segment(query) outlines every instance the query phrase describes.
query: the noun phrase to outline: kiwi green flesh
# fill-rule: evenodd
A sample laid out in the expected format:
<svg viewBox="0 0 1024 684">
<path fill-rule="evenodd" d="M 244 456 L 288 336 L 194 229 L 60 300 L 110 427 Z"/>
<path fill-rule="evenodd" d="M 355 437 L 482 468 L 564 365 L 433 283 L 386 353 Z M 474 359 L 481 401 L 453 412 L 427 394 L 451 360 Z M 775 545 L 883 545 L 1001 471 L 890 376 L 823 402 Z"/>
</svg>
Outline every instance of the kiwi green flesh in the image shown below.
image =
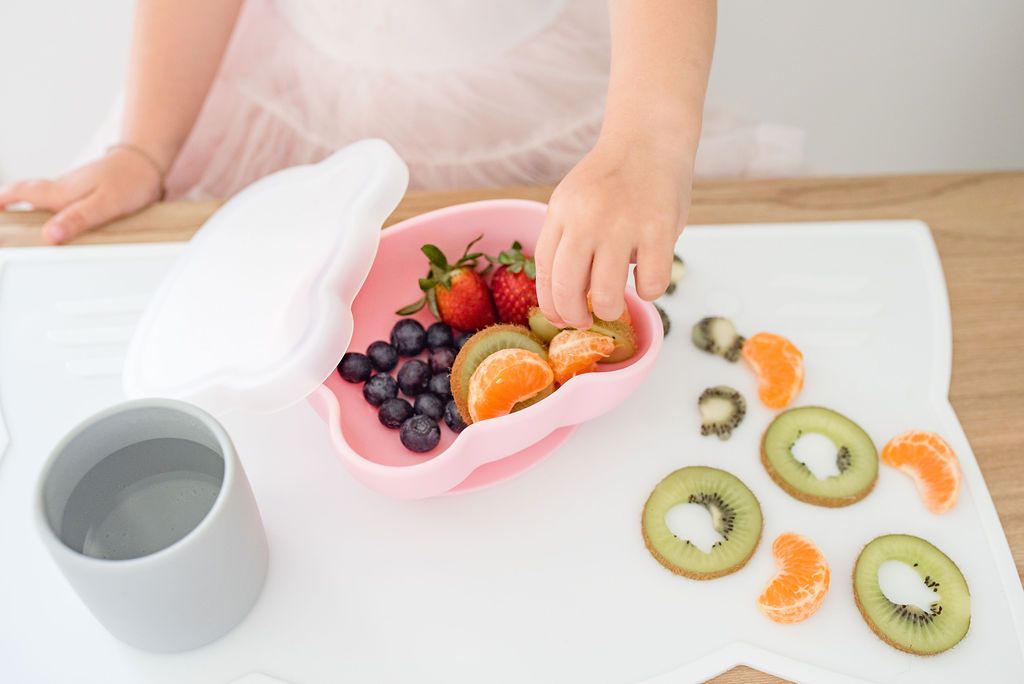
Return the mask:
<svg viewBox="0 0 1024 684">
<path fill-rule="evenodd" d="M 761 535 L 763 519 L 759 503 L 751 491 L 735 476 L 723 470 L 701 466 L 691 466 L 675 471 L 663 479 L 654 489 L 646 503 L 642 519 L 645 542 L 654 557 L 664 566 L 674 573 L 696 579 L 710 579 L 732 573 L 741 568 L 754 553 Z M 710 512 L 717 531 L 724 537 L 707 554 L 689 541 L 675 536 L 666 523 L 665 516 L 674 506 L 686 503 L 703 504 Z"/>
<path fill-rule="evenodd" d="M 925 540 L 912 535 L 894 534 L 879 537 L 868 543 L 861 552 L 855 564 L 853 579 L 856 602 L 866 622 L 877 635 L 895 648 L 920 655 L 931 655 L 947 650 L 957 644 L 966 634 L 970 625 L 970 595 L 966 581 L 956 564 L 940 550 Z M 931 606 L 921 607 L 898 605 L 890 601 L 882 592 L 878 577 L 878 570 L 883 563 L 890 560 L 903 562 L 919 574 L 923 582 L 935 591 L 936 601 Z"/>
<path fill-rule="evenodd" d="M 530 328 L 535 336 L 545 343 L 549 343 L 554 336 L 561 332 L 561 329 L 550 322 L 537 307 L 532 307 L 528 313 L 528 320 Z"/>
<path fill-rule="evenodd" d="M 547 359 L 547 353 L 543 344 L 525 326 L 511 325 L 495 325 L 483 329 L 472 336 L 465 344 L 456 357 L 451 373 L 451 386 L 453 397 L 463 418 L 467 420 L 469 415 L 468 404 L 469 381 L 473 373 L 484 359 L 496 352 L 504 349 L 515 348 L 525 349 Z M 521 402 L 516 408 L 522 408 L 526 402 Z M 536 395 L 532 399 L 540 401 Z"/>
<path fill-rule="evenodd" d="M 553 383 L 533 396 L 514 405 L 512 409 L 512 413 L 518 411 L 533 405 L 552 394 L 555 388 Z"/>
<path fill-rule="evenodd" d="M 590 330 L 613 338 L 615 346 L 611 354 L 598 362 L 606 364 L 622 362 L 634 356 L 636 352 L 636 340 L 635 333 L 631 325 L 622 321 L 605 321 L 595 317 Z"/>
<path fill-rule="evenodd" d="M 851 420 L 832 410 L 821 407 L 799 407 L 779 414 L 765 432 L 762 443 L 762 459 L 774 480 L 796 498 L 821 505 L 840 506 L 858 501 L 873 487 L 878 475 L 878 455 L 872 440 L 863 429 Z M 793 457 L 792 448 L 799 438 L 808 433 L 817 433 L 828 437 L 837 447 L 837 465 L 841 474 L 819 480 L 807 466 Z"/>
<path fill-rule="evenodd" d="M 611 354 L 600 361 L 600 363 L 617 363 L 627 360 L 635 355 L 637 347 L 635 333 L 631 325 L 622 321 L 607 321 L 594 317 L 590 330 L 613 338 L 615 346 Z M 537 338 L 547 343 L 562 330 L 550 322 L 537 307 L 532 307 L 528 314 L 530 329 Z"/>
</svg>

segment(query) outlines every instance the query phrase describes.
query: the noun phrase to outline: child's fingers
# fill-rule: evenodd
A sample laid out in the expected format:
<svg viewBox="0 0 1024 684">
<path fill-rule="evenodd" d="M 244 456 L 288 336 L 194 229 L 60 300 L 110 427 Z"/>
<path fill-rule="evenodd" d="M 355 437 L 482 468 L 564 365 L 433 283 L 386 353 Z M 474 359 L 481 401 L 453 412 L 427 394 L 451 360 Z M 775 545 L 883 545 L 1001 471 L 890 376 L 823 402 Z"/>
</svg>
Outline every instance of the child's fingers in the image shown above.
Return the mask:
<svg viewBox="0 0 1024 684">
<path fill-rule="evenodd" d="M 586 299 L 589 283 L 594 250 L 590 245 L 563 234 L 554 257 L 552 279 L 552 294 L 557 312 L 562 321 L 570 326 L 583 329 L 589 328 L 593 322 Z"/>
<path fill-rule="evenodd" d="M 635 278 L 637 291 L 641 298 L 651 301 L 662 295 L 668 287 L 670 281 L 673 252 L 673 243 L 667 231 L 660 231 L 662 236 L 645 242 L 637 248 Z"/>
<path fill-rule="evenodd" d="M 0 190 L 0 209 L 17 202 L 27 202 L 37 209 L 53 211 L 60 209 L 72 199 L 66 186 L 58 182 L 47 180 L 19 181 Z"/>
<path fill-rule="evenodd" d="M 554 302 L 552 291 L 552 268 L 555 255 L 562 232 L 561 224 L 557 222 L 551 211 L 548 211 L 535 251 L 534 257 L 536 269 L 536 281 L 538 300 L 539 305 L 546 318 L 556 326 L 562 327 L 564 323 L 559 317 Z"/>
<path fill-rule="evenodd" d="M 627 282 L 630 264 L 631 248 L 611 245 L 601 245 L 594 256 L 590 282 L 590 293 L 593 312 L 596 317 L 609 321 L 617 319 L 622 315 L 624 307 L 624 292 Z"/>
<path fill-rule="evenodd" d="M 115 204 L 109 196 L 100 191 L 95 191 L 74 202 L 59 212 L 43 225 L 42 231 L 44 238 L 53 244 L 60 244 L 71 240 L 90 229 L 113 219 L 120 213 Z"/>
</svg>

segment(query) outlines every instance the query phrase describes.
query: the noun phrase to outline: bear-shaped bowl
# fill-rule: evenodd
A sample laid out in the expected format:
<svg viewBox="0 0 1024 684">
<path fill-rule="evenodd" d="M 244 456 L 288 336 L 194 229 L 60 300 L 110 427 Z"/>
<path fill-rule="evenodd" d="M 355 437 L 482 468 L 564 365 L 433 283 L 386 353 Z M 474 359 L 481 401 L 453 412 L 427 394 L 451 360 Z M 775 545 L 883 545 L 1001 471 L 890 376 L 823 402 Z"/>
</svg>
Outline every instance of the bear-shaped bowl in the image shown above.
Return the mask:
<svg viewBox="0 0 1024 684">
<path fill-rule="evenodd" d="M 338 456 L 358 480 L 378 492 L 401 498 L 423 498 L 484 488 L 519 474 L 554 451 L 578 425 L 613 410 L 641 385 L 653 367 L 663 339 L 662 323 L 657 310 L 628 287 L 625 296 L 638 344 L 635 356 L 621 363 L 599 365 L 597 371 L 574 377 L 541 401 L 508 415 L 471 424 L 457 435 L 441 423 L 441 440 L 435 449 L 422 454 L 410 452 L 401 444 L 397 432 L 380 424 L 376 409 L 364 400 L 361 384 L 347 383 L 335 371 L 308 399 L 327 424 L 330 436 Z M 396 310 L 422 296 L 417 279 L 426 272 L 426 260 L 420 248 L 425 243 L 435 244 L 449 256 L 460 255 L 471 240 L 483 235 L 473 250 L 495 255 L 518 240 L 526 254 L 533 254 L 544 220 L 546 205 L 528 200 L 490 200 L 452 206 L 408 219 L 383 231 L 374 263 L 352 305 L 353 327 L 349 350 L 362 352 L 375 340 L 386 339 L 398 318 Z M 426 308 L 414 316 L 426 326 L 434 320 Z"/>
</svg>

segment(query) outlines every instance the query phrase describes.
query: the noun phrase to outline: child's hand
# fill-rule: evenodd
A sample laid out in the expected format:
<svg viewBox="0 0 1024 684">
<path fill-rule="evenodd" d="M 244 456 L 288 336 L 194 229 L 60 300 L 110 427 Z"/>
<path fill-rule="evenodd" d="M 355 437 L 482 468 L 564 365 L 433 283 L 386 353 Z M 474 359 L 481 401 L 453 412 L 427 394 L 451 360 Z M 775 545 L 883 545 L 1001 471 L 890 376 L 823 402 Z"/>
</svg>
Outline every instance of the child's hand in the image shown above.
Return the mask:
<svg viewBox="0 0 1024 684">
<path fill-rule="evenodd" d="M 64 243 L 91 229 L 119 217 L 139 210 L 160 199 L 162 192 L 162 178 L 159 168 L 135 151 L 121 147 L 114 147 L 100 159 L 74 170 L 55 180 L 22 181 L 0 189 L 0 210 L 15 202 L 28 202 L 36 208 L 58 212 L 44 224 L 42 230 L 44 239 L 53 244 Z"/>
<path fill-rule="evenodd" d="M 587 329 L 593 323 L 586 299 L 589 291 L 595 316 L 612 321 L 623 314 L 625 289 L 631 260 L 637 262 L 635 277 L 638 295 L 650 301 L 663 294 L 669 283 L 675 242 L 683 229 L 689 209 L 692 157 L 652 136 L 640 135 L 600 141 L 557 187 L 551 198 L 545 223 L 536 251 L 538 300 L 544 315 L 555 324 Z"/>
</svg>

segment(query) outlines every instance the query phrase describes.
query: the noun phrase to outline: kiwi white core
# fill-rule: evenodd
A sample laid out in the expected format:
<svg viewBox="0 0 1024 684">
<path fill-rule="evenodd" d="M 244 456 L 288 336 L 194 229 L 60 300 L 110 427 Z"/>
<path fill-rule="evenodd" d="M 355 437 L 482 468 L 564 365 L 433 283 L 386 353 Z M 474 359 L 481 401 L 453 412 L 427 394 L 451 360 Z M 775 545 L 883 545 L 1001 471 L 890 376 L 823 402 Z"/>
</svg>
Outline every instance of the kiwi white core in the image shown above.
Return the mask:
<svg viewBox="0 0 1024 684">
<path fill-rule="evenodd" d="M 827 436 L 819 433 L 811 432 L 806 432 L 798 438 L 791 449 L 791 453 L 796 460 L 804 464 L 817 479 L 822 480 L 841 474 L 837 464 L 837 456 L 840 448 Z"/>
<path fill-rule="evenodd" d="M 941 595 L 926 586 L 922 577 L 906 563 L 896 560 L 888 560 L 881 563 L 878 569 L 879 588 L 888 600 L 897 605 L 912 605 L 926 612 L 933 603 L 941 600 Z"/>
<path fill-rule="evenodd" d="M 719 521 L 714 519 L 713 515 L 720 515 L 716 509 L 711 510 L 703 505 L 694 503 L 682 503 L 674 506 L 665 513 L 665 524 L 674 535 L 680 539 L 687 540 L 705 554 L 710 554 L 714 544 L 726 540 L 717 530 Z"/>
</svg>

